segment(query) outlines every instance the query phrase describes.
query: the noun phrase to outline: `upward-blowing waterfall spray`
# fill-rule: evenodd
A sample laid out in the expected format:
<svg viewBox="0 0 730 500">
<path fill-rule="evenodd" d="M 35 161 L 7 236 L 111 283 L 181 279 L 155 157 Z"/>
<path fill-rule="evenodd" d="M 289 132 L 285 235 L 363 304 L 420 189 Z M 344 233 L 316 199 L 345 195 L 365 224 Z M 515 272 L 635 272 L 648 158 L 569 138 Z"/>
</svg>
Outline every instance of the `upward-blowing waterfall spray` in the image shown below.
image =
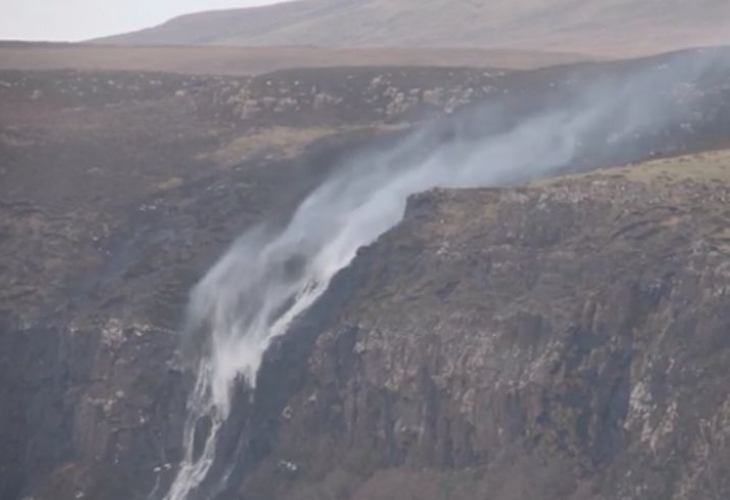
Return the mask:
<svg viewBox="0 0 730 500">
<path fill-rule="evenodd" d="M 189 401 L 189 413 L 184 433 L 185 456 L 165 500 L 185 500 L 202 484 L 214 463 L 221 428 L 231 412 L 232 389 L 238 380 L 254 386 L 263 355 L 275 337 L 285 334 L 292 321 L 308 309 L 326 290 L 333 276 L 353 261 L 358 249 L 373 242 L 402 219 L 408 195 L 437 187 L 468 187 L 491 186 L 543 176 L 576 161 L 587 152 L 618 159 L 635 137 L 685 123 L 683 101 L 694 80 L 714 70 L 713 57 L 679 54 L 667 63 L 578 89 L 557 108 L 548 105 L 515 124 L 495 128 L 495 123 L 503 123 L 508 108 L 490 103 L 464 117 L 425 126 L 396 146 L 380 152 L 354 155 L 304 200 L 284 228 L 275 233 L 262 226 L 243 234 L 193 291 L 189 308 L 189 329 L 207 334 L 206 346 L 198 364 L 197 381 Z M 202 421 L 209 423 L 203 445 L 195 436 L 196 429 Z M 225 483 L 226 476 L 215 480 Z"/>
</svg>

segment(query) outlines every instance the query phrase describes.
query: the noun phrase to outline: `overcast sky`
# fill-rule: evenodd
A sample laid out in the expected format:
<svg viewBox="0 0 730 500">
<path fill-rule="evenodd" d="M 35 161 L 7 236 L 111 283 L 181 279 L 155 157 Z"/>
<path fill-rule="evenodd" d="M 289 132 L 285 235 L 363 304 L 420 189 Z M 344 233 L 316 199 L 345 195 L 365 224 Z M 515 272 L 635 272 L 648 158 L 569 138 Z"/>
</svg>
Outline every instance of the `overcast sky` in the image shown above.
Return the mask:
<svg viewBox="0 0 730 500">
<path fill-rule="evenodd" d="M 34 40 L 77 41 L 107 35 L 125 32 L 155 25 L 181 14 L 206 10 L 253 6 L 266 4 L 277 3 L 277 0 L 0 0 L 0 40 Z"/>
</svg>

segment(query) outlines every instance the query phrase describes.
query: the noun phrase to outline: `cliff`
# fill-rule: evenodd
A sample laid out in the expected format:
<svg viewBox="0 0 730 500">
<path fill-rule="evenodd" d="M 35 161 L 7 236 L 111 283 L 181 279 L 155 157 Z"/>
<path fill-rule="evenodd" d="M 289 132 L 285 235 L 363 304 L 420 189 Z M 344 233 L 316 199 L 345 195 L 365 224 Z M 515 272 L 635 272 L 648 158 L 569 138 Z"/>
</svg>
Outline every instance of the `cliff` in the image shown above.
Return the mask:
<svg viewBox="0 0 730 500">
<path fill-rule="evenodd" d="M 485 490 L 502 499 L 553 498 L 725 498 L 727 405 L 725 362 L 728 154 L 700 152 L 728 148 L 730 89 L 719 66 L 708 80 L 678 90 L 689 119 L 651 134 L 632 136 L 618 149 L 599 136 L 600 150 L 586 152 L 565 169 L 582 170 L 654 157 L 684 155 L 680 159 L 503 189 L 429 192 L 411 199 L 405 221 L 360 253 L 352 265 L 339 274 L 322 300 L 267 354 L 253 401 L 242 387 L 218 459 L 234 468 L 224 498 L 471 498 Z M 428 147 L 454 143 L 456 135 L 506 131 L 547 101 L 563 102 L 585 83 L 664 65 L 665 58 L 518 72 L 480 69 L 350 68 L 291 70 L 249 78 L 189 76 L 153 73 L 3 71 L 0 75 L 0 432 L 0 498 L 125 500 L 163 497 L 180 463 L 187 399 L 193 381 L 177 354 L 188 291 L 240 232 L 266 219 L 274 226 L 285 224 L 300 201 L 350 157 L 399 145 L 415 125 L 431 123 Z M 480 121 L 464 107 L 494 103 L 504 111 L 495 122 Z"/>
<path fill-rule="evenodd" d="M 240 489 L 242 498 L 420 498 L 570 499 L 725 498 L 730 492 L 726 471 L 730 417 L 727 380 L 730 281 L 727 201 L 730 196 L 730 155 L 725 152 L 622 168 L 505 190 L 434 191 L 411 199 L 405 222 L 360 254 L 353 265 L 360 285 L 310 350 L 301 389 L 277 418 L 278 431 L 268 458 Z"/>
</svg>

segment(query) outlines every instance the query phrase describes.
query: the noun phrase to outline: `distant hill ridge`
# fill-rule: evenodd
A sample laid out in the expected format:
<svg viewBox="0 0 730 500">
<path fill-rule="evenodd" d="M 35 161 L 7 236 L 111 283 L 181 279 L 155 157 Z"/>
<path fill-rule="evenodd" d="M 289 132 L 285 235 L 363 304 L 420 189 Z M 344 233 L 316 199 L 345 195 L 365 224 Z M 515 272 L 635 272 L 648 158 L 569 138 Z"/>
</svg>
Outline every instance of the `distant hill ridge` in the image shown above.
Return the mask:
<svg viewBox="0 0 730 500">
<path fill-rule="evenodd" d="M 687 47 L 730 43 L 730 0 L 447 0 L 300 0 L 270 6 L 193 14 L 175 18 L 162 25 L 136 32 L 95 40 L 99 43 L 130 45 L 221 45 L 258 47 L 265 46 L 312 46 L 333 48 L 354 47 L 461 47 L 567 51 L 619 56 L 650 53 Z"/>
</svg>

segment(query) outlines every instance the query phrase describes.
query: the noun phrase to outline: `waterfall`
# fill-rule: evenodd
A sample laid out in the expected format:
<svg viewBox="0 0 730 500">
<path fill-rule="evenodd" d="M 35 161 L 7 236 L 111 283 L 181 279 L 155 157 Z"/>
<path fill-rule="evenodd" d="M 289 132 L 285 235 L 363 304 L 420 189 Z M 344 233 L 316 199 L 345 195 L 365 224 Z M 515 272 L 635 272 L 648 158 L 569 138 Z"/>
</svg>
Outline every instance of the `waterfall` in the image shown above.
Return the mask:
<svg viewBox="0 0 730 500">
<path fill-rule="evenodd" d="M 275 338 L 286 333 L 290 324 L 324 294 L 332 278 L 352 261 L 360 247 L 370 244 L 402 220 L 408 196 L 436 187 L 458 188 L 494 186 L 546 176 L 586 155 L 616 159 L 635 149 L 636 138 L 686 121 L 686 108 L 674 98 L 674 87 L 694 82 L 717 64 L 706 57 L 700 65 L 681 53 L 664 66 L 635 71 L 622 77 L 598 81 L 579 90 L 567 103 L 538 110 L 507 127 L 494 126 L 504 121 L 505 108 L 498 103 L 487 104 L 460 117 L 422 127 L 396 145 L 377 152 L 362 152 L 355 154 L 303 200 L 284 228 L 276 232 L 262 225 L 243 234 L 192 291 L 188 314 L 190 327 L 207 335 L 204 353 L 199 361 L 196 384 L 188 402 L 188 416 L 184 432 L 185 455 L 165 500 L 186 500 L 208 475 L 215 460 L 220 431 L 230 413 L 233 388 L 241 382 L 253 387 L 265 352 Z M 210 424 L 202 451 L 195 456 L 195 431 L 204 420 Z M 639 149 L 633 155 L 638 159 L 648 153 Z M 481 128 L 493 132 L 480 134 Z"/>
</svg>

